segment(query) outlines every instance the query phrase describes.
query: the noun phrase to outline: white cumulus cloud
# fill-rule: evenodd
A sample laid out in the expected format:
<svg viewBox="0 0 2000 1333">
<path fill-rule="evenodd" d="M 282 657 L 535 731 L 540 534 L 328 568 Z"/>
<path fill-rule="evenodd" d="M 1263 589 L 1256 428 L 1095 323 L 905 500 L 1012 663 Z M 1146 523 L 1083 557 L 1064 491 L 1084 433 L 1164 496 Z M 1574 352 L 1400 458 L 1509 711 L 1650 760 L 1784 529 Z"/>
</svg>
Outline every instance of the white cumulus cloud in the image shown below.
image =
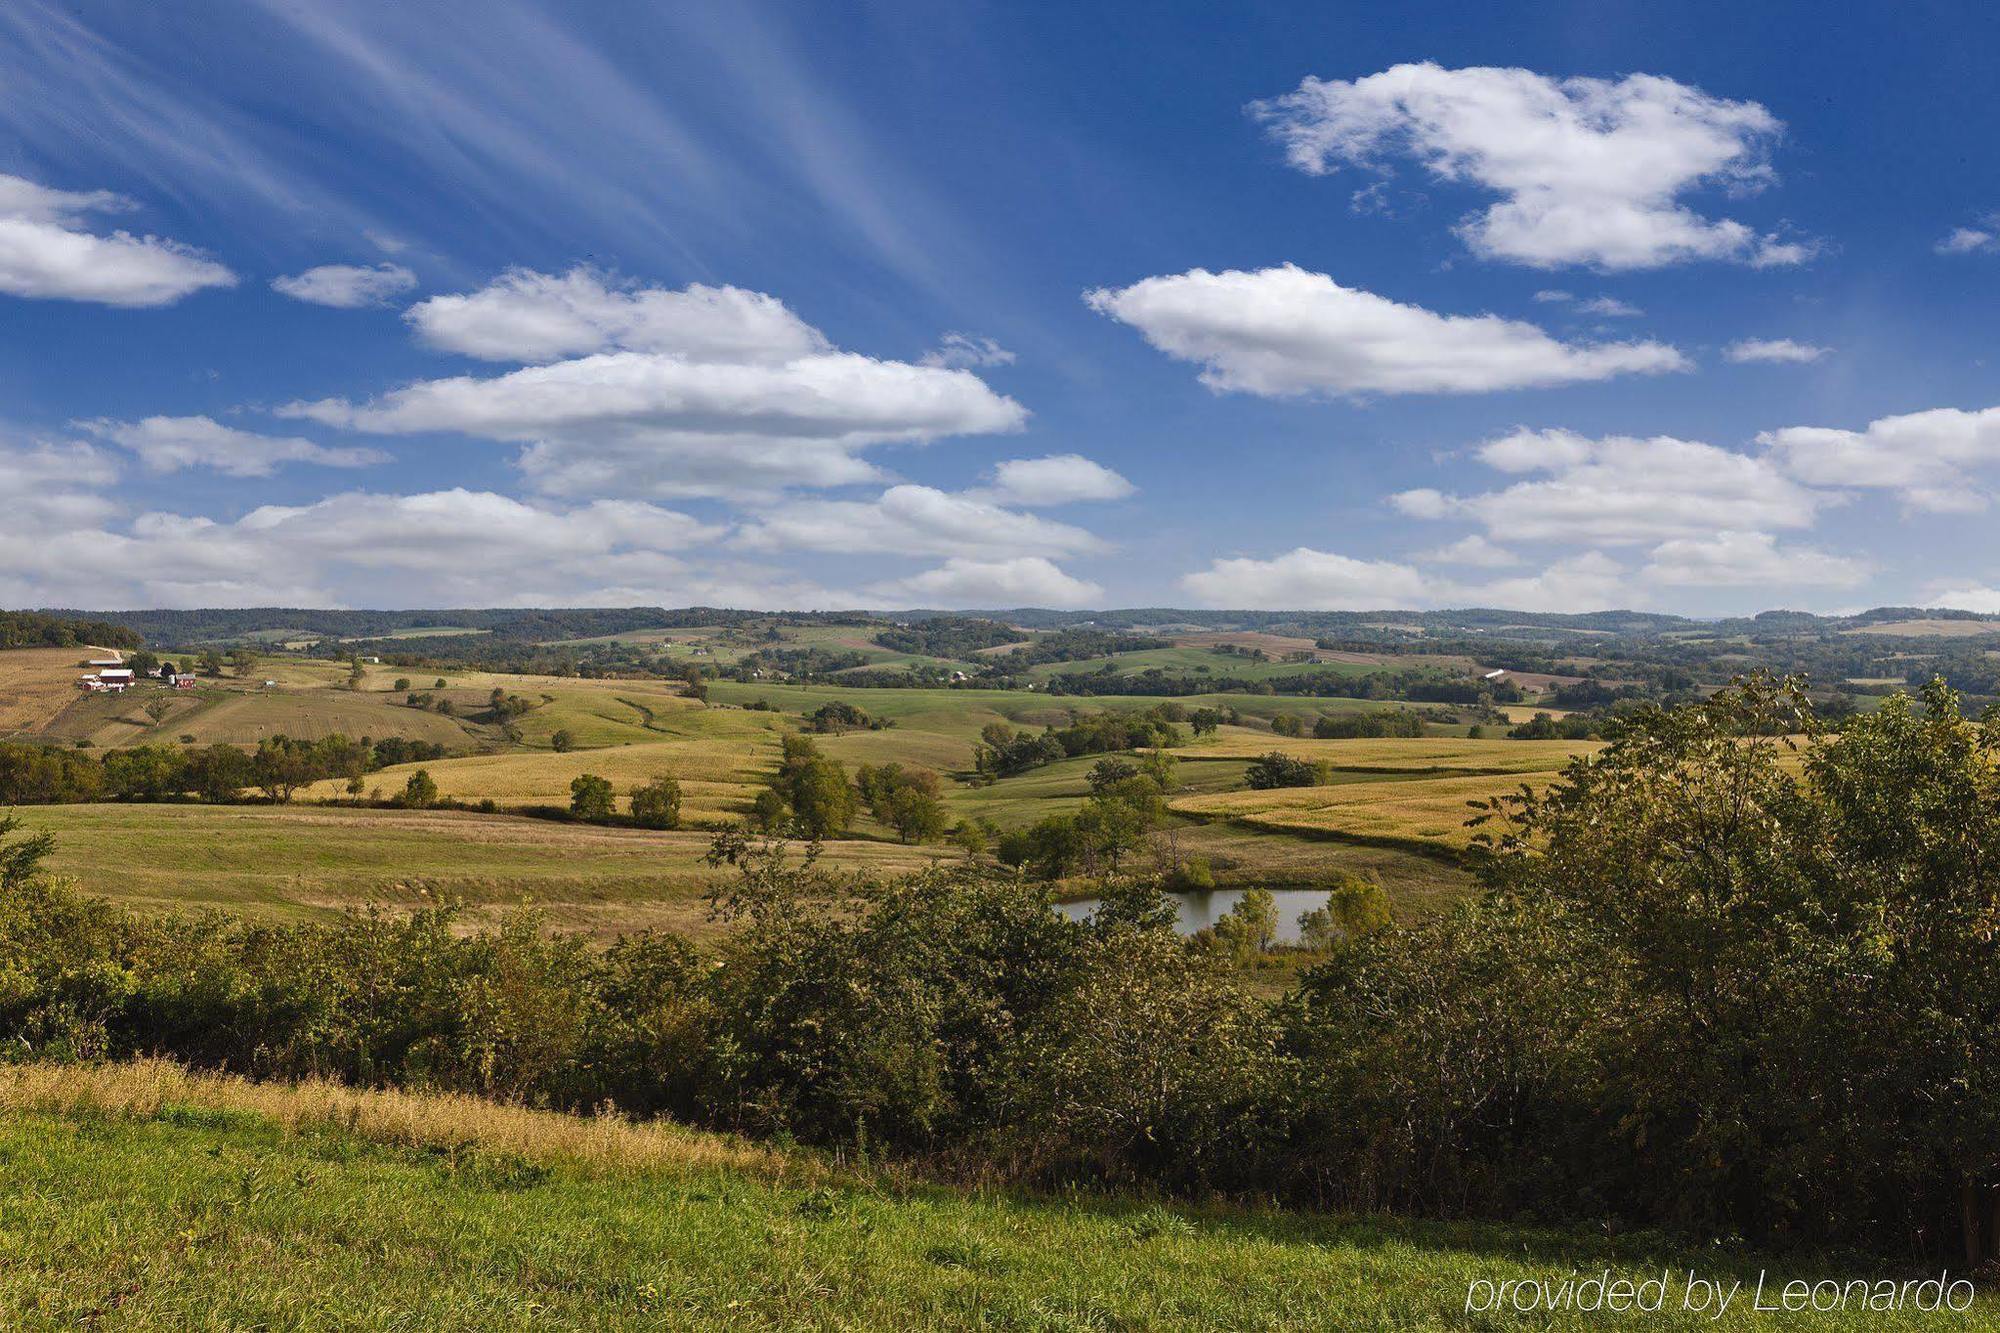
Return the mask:
<svg viewBox="0 0 2000 1333">
<path fill-rule="evenodd" d="M 2000 462 L 2000 407 L 1973 411 L 1945 408 L 1878 418 L 1860 431 L 1825 427 L 1790 427 L 1764 432 L 1757 437 L 1789 474 L 1808 485 L 1893 491 L 1908 509 L 1932 512 L 1974 512 L 1986 507 L 1989 496 L 1977 473 Z"/>
<path fill-rule="evenodd" d="M 1580 611 L 1632 607 L 1646 600 L 1633 589 L 1626 569 L 1600 551 L 1591 550 L 1560 557 L 1535 574 L 1507 578 L 1483 584 L 1451 585 L 1441 596 L 1450 603 L 1532 611 Z"/>
<path fill-rule="evenodd" d="M 1069 575 L 1045 557 L 1025 556 L 988 561 L 954 556 L 940 566 L 899 580 L 879 584 L 868 590 L 871 597 L 889 606 L 995 610 L 1022 607 L 1077 608 L 1090 605 L 1104 595 L 1101 586 Z"/>
<path fill-rule="evenodd" d="M 1662 436 L 1645 439 L 1617 436 L 1594 439 L 1564 430 L 1520 430 L 1486 443 L 1476 452 L 1481 461 L 1499 471 L 1528 478 L 1499 489 L 1462 496 L 1425 488 L 1396 494 L 1391 503 L 1406 516 L 1430 519 L 1462 517 L 1474 520 L 1498 541 L 1570 541 L 1609 545 L 1630 545 L 1733 531 L 1808 528 L 1829 497 L 1798 485 L 1767 457 L 1739 454 L 1704 443 Z"/>
<path fill-rule="evenodd" d="M 119 230 L 103 235 L 86 229 L 85 216 L 130 209 L 129 201 L 107 191 L 71 192 L 52 189 L 17 176 L 0 175 L 0 292 L 27 298 L 61 299 L 125 307 L 155 307 L 171 304 L 203 288 L 234 286 L 238 279 L 230 270 L 189 247 L 167 239 Z"/>
<path fill-rule="evenodd" d="M 721 528 L 646 502 L 606 500 L 570 509 L 539 505 L 484 491 L 457 489 L 406 495 L 346 492 L 305 505 L 264 505 L 232 520 L 159 512 L 142 513 L 121 525 L 108 503 L 90 514 L 51 513 L 0 528 L 0 600 L 21 604 L 160 606 L 269 605 L 495 605 L 746 604 L 807 607 L 855 604 L 853 594 L 830 592 L 790 576 L 696 560 L 689 554 L 722 536 Z M 8 486 L 5 454 L 0 454 L 0 496 Z"/>
<path fill-rule="evenodd" d="M 1485 568 L 1505 568 L 1523 564 L 1522 557 L 1479 534 L 1474 533 L 1441 547 L 1422 553 L 1418 558 L 1430 563 Z"/>
<path fill-rule="evenodd" d="M 1145 279 L 1126 288 L 1093 290 L 1085 298 L 1093 308 L 1138 329 L 1153 346 L 1173 357 L 1202 365 L 1201 381 L 1212 388 L 1265 395 L 1334 394 L 1470 393 L 1564 384 L 1687 369 L 1689 362 L 1676 348 L 1656 342 L 1564 343 L 1533 324 L 1489 315 L 1445 315 L 1337 284 L 1331 277 L 1289 265 L 1256 271 L 1192 272 Z"/>
<path fill-rule="evenodd" d="M 1623 568 L 1600 552 L 1590 551 L 1558 558 L 1540 572 L 1481 583 L 1442 578 L 1405 563 L 1357 558 L 1305 547 L 1268 559 L 1235 557 L 1215 560 L 1207 569 L 1183 576 L 1180 586 L 1200 603 L 1215 608 L 1333 610 L 1426 609 L 1445 606 L 1485 606 L 1524 610 L 1587 610 L 1634 604 Z"/>
<path fill-rule="evenodd" d="M 417 282 L 415 273 L 402 265 L 386 262 L 374 266 L 331 264 L 314 267 L 295 275 L 277 277 L 270 284 L 275 291 L 299 301 L 342 309 L 356 309 L 385 304 L 392 298 L 410 290 Z"/>
<path fill-rule="evenodd" d="M 1721 532 L 1706 537 L 1673 539 L 1654 548 L 1640 577 L 1661 585 L 1703 587 L 1747 587 L 1854 586 L 1867 578 L 1873 570 L 1867 562 L 1809 547 L 1789 547 L 1780 544 L 1772 534 L 1757 532 Z"/>
<path fill-rule="evenodd" d="M 1031 459 L 1008 460 L 995 465 L 993 490 L 1000 499 L 1028 506 L 1056 505 L 1084 501 L 1109 501 L 1133 495 L 1135 487 L 1122 475 L 1078 454 L 1063 454 Z"/>
<path fill-rule="evenodd" d="M 792 501 L 763 513 L 740 529 L 736 544 L 749 549 L 799 549 L 846 553 L 995 556 L 1016 553 L 1052 555 L 1100 550 L 1104 543 L 1084 529 L 1004 508 L 983 498 L 908 484 L 889 488 L 873 501 L 810 499 Z"/>
<path fill-rule="evenodd" d="M 1300 170 L 1322 175 L 1347 167 L 1382 171 L 1390 158 L 1409 158 L 1438 180 L 1478 187 L 1500 197 L 1459 224 L 1459 234 L 1477 255 L 1543 268 L 1580 264 L 1606 270 L 1653 268 L 1686 260 L 1716 259 L 1761 264 L 1797 264 L 1810 256 L 1812 245 L 1759 234 L 1741 221 L 1703 217 L 1681 197 L 1708 186 L 1739 194 L 1758 190 L 1773 180 L 1768 151 L 1784 130 L 1781 122 L 1757 102 L 1722 99 L 1669 78 L 1639 73 L 1618 79 L 1552 77 L 1522 68 L 1446 68 L 1427 62 L 1400 65 L 1354 81 L 1307 78 L 1292 93 L 1251 104 Z"/>
<path fill-rule="evenodd" d="M 389 455 L 377 449 L 350 447 L 327 447 L 303 438 L 262 435 L 226 426 L 206 416 L 178 417 L 154 416 L 131 422 L 101 420 L 79 423 L 87 430 L 134 453 L 151 472 L 164 473 L 203 466 L 236 477 L 270 477 L 282 463 L 300 463 L 339 468 L 365 467 L 389 461 Z"/>
<path fill-rule="evenodd" d="M 858 455 L 869 446 L 924 443 L 948 436 L 1013 432 L 1026 421 L 1027 411 L 967 370 L 917 365 L 838 351 L 775 298 L 734 288 L 622 289 L 583 269 L 557 278 L 518 269 L 477 293 L 433 298 L 412 308 L 408 316 L 424 340 L 468 355 L 529 363 L 498 375 L 463 375 L 417 382 L 362 403 L 336 399 L 286 405 L 279 414 L 377 434 L 449 432 L 524 445 L 518 462 L 534 487 L 550 495 L 766 496 L 799 487 L 828 487 L 881 479 L 877 467 Z"/>
<path fill-rule="evenodd" d="M 1180 581 L 1182 588 L 1203 606 L 1238 609 L 1359 610 L 1420 607 L 1433 603 L 1433 582 L 1414 567 L 1390 561 L 1359 559 L 1302 546 L 1269 560 L 1239 557 L 1216 559 L 1208 569 L 1185 575 Z"/>
<path fill-rule="evenodd" d="M 420 338 L 434 347 L 489 361 L 541 363 L 612 349 L 664 354 L 699 363 L 777 365 L 830 350 L 825 338 L 773 296 L 734 287 L 694 284 L 682 289 L 620 285 L 592 268 L 580 267 L 560 276 L 515 268 L 476 292 L 432 297 L 411 307 L 405 316 Z"/>
<path fill-rule="evenodd" d="M 116 511 L 116 506 L 96 492 L 116 482 L 119 473 L 114 459 L 103 451 L 79 442 L 37 442 L 21 444 L 0 441 L 0 509 L 7 521 L 0 524 L 0 544 L 4 544 L 9 534 L 16 540 L 31 543 L 38 534 L 87 527 L 103 522 Z M 51 604 L 45 601 L 17 597 L 0 599 L 0 605 Z M 7 567 L 0 558 L 0 571 Z"/>
<path fill-rule="evenodd" d="M 1945 589 L 1931 593 L 1924 600 L 1924 605 L 1983 614 L 2000 615 L 2000 587 L 1982 586 L 1968 586 Z"/>
</svg>

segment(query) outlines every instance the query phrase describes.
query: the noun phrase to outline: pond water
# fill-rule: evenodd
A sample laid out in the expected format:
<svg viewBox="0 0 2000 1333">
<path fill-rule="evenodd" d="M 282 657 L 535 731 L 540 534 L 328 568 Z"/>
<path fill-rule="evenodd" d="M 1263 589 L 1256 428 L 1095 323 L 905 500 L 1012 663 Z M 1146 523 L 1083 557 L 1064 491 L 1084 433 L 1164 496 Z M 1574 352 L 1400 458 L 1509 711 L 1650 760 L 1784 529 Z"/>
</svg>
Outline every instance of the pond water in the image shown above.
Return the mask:
<svg viewBox="0 0 2000 1333">
<path fill-rule="evenodd" d="M 1200 892 L 1170 893 L 1166 895 L 1177 909 L 1176 929 L 1183 934 L 1191 934 L 1212 925 L 1231 910 L 1244 894 L 1241 888 Z M 1299 915 L 1327 905 L 1328 891 L 1324 889 L 1273 889 L 1272 893 L 1278 913 L 1278 941 L 1294 944 L 1300 938 Z M 1058 910 L 1071 920 L 1084 920 L 1093 915 L 1100 901 L 1095 897 L 1057 903 Z"/>
</svg>

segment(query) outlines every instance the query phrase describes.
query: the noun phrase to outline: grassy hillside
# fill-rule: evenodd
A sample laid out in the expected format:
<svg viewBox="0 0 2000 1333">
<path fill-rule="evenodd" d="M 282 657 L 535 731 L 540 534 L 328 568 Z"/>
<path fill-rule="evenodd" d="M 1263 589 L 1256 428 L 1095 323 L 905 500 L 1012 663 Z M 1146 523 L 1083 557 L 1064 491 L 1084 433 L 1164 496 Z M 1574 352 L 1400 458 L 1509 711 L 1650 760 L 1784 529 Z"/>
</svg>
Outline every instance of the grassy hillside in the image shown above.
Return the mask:
<svg viewBox="0 0 2000 1333">
<path fill-rule="evenodd" d="M 1690 1271 L 1754 1284 L 1761 1261 L 1718 1251 L 1684 1254 L 1650 1241 L 1486 1225 L 1455 1225 L 944 1190 L 667 1127 L 586 1121 L 451 1097 L 251 1085 L 147 1063 L 91 1069 L 18 1066 L 0 1071 L 0 1154 L 8 1163 L 10 1202 L 0 1226 L 0 1320 L 12 1328 L 300 1327 L 381 1328 L 1214 1330 L 1600 1328 L 1605 1315 L 1522 1321 L 1465 1313 L 1468 1283 L 1592 1275 L 1608 1267 L 1636 1281 Z M 1799 1316 L 1711 1320 L 1668 1303 L 1647 1328 L 1800 1327 Z M 1808 1321 L 1824 1328 L 1935 1327 L 1939 1316 L 1859 1316 Z M 1950 1327 L 2000 1328 L 2000 1311 L 1985 1301 Z M 1820 1276 L 1818 1264 L 1777 1264 L 1779 1278 Z"/>
<path fill-rule="evenodd" d="M 709 929 L 703 894 L 719 875 L 702 861 L 711 836 L 701 831 L 653 832 L 441 811 L 363 810 L 315 806 L 106 804 L 28 807 L 18 812 L 27 830 L 52 832 L 58 841 L 50 866 L 109 898 L 142 908 L 224 908 L 282 920 L 324 915 L 374 902 L 406 908 L 446 894 L 464 899 L 482 916 L 532 900 L 562 926 L 608 935 L 654 926 L 700 935 Z M 843 870 L 889 873 L 918 869 L 947 850 L 845 840 L 827 845 L 825 862 Z"/>
<path fill-rule="evenodd" d="M 308 740 L 338 733 L 357 738 L 400 736 L 462 750 L 492 740 L 498 733 L 437 714 L 403 707 L 399 697 L 325 689 L 254 689 L 208 685 L 191 692 L 172 692 L 153 687 L 123 694 L 83 697 L 44 730 L 46 738 L 63 741 L 85 740 L 104 748 L 163 742 L 203 745 L 220 742 L 249 746 L 277 734 Z M 146 703 L 163 698 L 170 710 L 156 723 L 145 710 Z"/>
</svg>

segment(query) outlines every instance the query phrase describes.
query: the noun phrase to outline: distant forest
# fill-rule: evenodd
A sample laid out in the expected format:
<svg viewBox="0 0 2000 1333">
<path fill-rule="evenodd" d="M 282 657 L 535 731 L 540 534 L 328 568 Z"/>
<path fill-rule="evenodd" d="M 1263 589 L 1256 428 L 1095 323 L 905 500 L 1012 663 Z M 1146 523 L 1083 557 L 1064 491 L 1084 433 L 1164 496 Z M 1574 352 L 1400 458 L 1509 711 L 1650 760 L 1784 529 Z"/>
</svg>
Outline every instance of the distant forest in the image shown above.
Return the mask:
<svg viewBox="0 0 2000 1333">
<path fill-rule="evenodd" d="M 43 647 L 74 647 L 90 645 L 120 649 L 138 648 L 144 641 L 142 635 L 129 627 L 110 623 L 102 619 L 76 619 L 60 613 L 18 612 L 0 611 L 0 649 Z"/>
<path fill-rule="evenodd" d="M 785 612 L 712 608 L 472 608 L 383 611 L 265 607 L 233 609 L 102 611 L 59 609 L 17 614 L 22 618 L 124 626 L 158 646 L 177 647 L 234 642 L 285 630 L 306 638 L 372 639 L 417 629 L 457 628 L 524 643 L 676 628 L 724 628 L 773 619 L 796 625 L 837 624 L 916 627 L 939 622 L 962 635 L 968 626 L 996 623 L 1033 630 L 1090 629 L 1116 634 L 1137 630 L 1235 630 L 1342 639 L 1373 647 L 1467 636 L 1563 644 L 1609 635 L 1624 638 L 1813 636 L 1901 620 L 1976 620 L 1985 618 L 1965 611 L 1900 607 L 1877 608 L 1848 617 L 1779 610 L 1716 620 L 1623 610 L 1566 614 L 1499 609 L 1327 611 L 1196 610 L 1164 607 L 1100 611 L 1058 611 L 1028 607 L 985 613 L 975 621 L 958 612 L 936 610 Z"/>
</svg>

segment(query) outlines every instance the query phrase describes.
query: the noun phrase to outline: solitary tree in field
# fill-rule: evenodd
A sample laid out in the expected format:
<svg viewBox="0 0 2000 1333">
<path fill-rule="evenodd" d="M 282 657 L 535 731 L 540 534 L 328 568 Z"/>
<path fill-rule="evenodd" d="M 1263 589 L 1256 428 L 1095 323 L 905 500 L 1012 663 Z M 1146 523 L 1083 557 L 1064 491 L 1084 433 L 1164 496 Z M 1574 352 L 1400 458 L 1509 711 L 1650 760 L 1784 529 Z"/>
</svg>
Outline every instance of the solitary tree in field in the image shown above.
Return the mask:
<svg viewBox="0 0 2000 1333">
<path fill-rule="evenodd" d="M 144 711 L 147 715 L 156 725 L 160 724 L 171 711 L 172 705 L 170 700 L 163 698 L 156 698 L 147 702 L 144 707 Z"/>
<path fill-rule="evenodd" d="M 439 789 L 427 770 L 419 769 L 408 778 L 398 803 L 406 808 L 425 809 L 434 806 L 440 797 Z"/>
<path fill-rule="evenodd" d="M 615 793 L 611 783 L 603 777 L 592 774 L 582 774 L 571 782 L 571 812 L 574 817 L 584 820 L 602 820 L 610 818 L 614 812 Z"/>
<path fill-rule="evenodd" d="M 944 833 L 949 823 L 945 807 L 934 793 L 914 785 L 905 785 L 897 788 L 889 800 L 889 820 L 905 843 L 920 843 L 934 841 Z"/>
<path fill-rule="evenodd" d="M 550 738 L 551 749 L 559 753 L 566 753 L 574 748 L 574 738 L 571 732 L 566 729 L 558 729 Z"/>
<path fill-rule="evenodd" d="M 634 790 L 630 799 L 633 820 L 643 827 L 655 829 L 674 829 L 680 823 L 681 795 L 679 783 L 672 776 L 660 775 L 649 783 Z"/>
<path fill-rule="evenodd" d="M 229 656 L 230 665 L 239 677 L 248 677 L 256 668 L 257 658 L 255 653 L 247 649 L 240 648 L 232 651 Z"/>
</svg>

